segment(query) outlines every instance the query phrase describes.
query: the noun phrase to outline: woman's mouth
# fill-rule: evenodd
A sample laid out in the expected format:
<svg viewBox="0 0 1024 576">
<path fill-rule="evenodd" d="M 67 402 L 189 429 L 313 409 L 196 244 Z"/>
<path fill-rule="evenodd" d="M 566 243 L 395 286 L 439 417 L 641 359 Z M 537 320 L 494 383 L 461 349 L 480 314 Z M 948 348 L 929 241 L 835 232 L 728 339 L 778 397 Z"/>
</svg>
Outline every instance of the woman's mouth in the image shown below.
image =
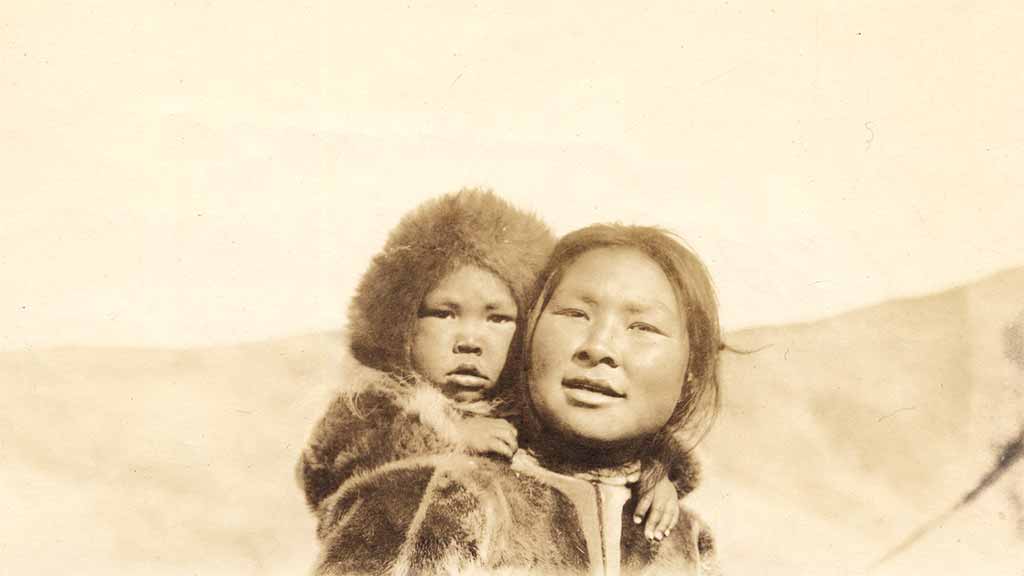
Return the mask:
<svg viewBox="0 0 1024 576">
<path fill-rule="evenodd" d="M 569 378 L 563 380 L 562 384 L 567 396 L 573 404 L 589 407 L 595 407 L 618 401 L 627 396 L 606 380 L 583 378 Z"/>
</svg>

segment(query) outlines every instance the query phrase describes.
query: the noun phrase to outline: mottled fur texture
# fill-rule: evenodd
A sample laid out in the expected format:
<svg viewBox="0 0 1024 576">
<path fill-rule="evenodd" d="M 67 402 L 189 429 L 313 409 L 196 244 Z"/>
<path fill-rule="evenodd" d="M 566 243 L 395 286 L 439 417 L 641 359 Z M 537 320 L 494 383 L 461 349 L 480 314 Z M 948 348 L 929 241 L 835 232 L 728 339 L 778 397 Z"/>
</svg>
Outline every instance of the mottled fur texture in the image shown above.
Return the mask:
<svg viewBox="0 0 1024 576">
<path fill-rule="evenodd" d="M 317 572 L 324 575 L 357 574 L 452 574 L 481 573 L 593 574 L 594 559 L 603 555 L 586 541 L 585 531 L 602 533 L 610 527 L 597 525 L 603 503 L 593 483 L 563 475 L 557 483 L 545 477 L 521 473 L 504 462 L 492 459 L 444 455 L 404 459 L 352 478 L 320 506 L 322 550 Z M 717 574 L 713 540 L 706 526 L 690 512 L 683 509 L 678 526 L 664 542 L 645 540 L 641 527 L 631 521 L 633 500 L 619 511 L 618 574 Z"/>
<path fill-rule="evenodd" d="M 336 398 L 317 426 L 299 463 L 298 474 L 309 504 L 317 518 L 322 549 L 318 574 L 589 574 L 588 546 L 582 532 L 594 522 L 551 477 L 590 487 L 590 482 L 553 473 L 532 475 L 513 469 L 505 459 L 464 456 L 452 428 L 459 419 L 473 416 L 462 411 L 428 383 L 416 379 L 399 381 L 389 374 L 353 364 L 346 372 L 350 392 Z M 648 542 L 631 519 L 635 497 L 625 504 L 621 517 L 622 574 L 714 574 L 713 542 L 707 528 L 692 514 L 684 510 L 675 531 L 661 544 Z M 696 463 L 686 455 L 674 471 L 681 497 L 694 487 L 699 475 Z"/>
<path fill-rule="evenodd" d="M 519 308 L 520 323 L 532 299 L 535 279 L 554 245 L 554 237 L 546 225 L 534 215 L 517 209 L 489 191 L 466 189 L 427 202 L 405 216 L 391 233 L 383 249 L 374 259 L 358 286 L 349 311 L 349 325 L 352 352 L 359 361 L 368 366 L 390 372 L 406 373 L 410 371 L 410 345 L 416 316 L 424 296 L 447 274 L 462 265 L 472 264 L 493 272 L 508 285 Z M 509 373 L 518 355 L 518 349 L 510 352 Z"/>
<path fill-rule="evenodd" d="M 321 502 L 352 476 L 404 458 L 460 452 L 464 449 L 455 430 L 459 420 L 480 415 L 494 416 L 494 403 L 485 402 L 457 405 L 424 379 L 413 374 L 401 377 L 361 365 L 350 357 L 343 364 L 344 390 L 334 398 L 314 429 L 298 463 L 297 474 L 310 508 L 316 511 Z M 699 462 L 680 444 L 670 463 L 647 462 L 642 474 L 667 475 L 674 485 L 680 498 L 694 490 L 701 479 Z"/>
<path fill-rule="evenodd" d="M 341 484 L 353 476 L 373 470 L 387 463 L 415 456 L 450 453 L 462 450 L 454 430 L 456 421 L 464 417 L 464 413 L 430 383 L 413 375 L 399 379 L 394 375 L 350 362 L 345 370 L 346 390 L 334 398 L 327 411 L 317 424 L 299 461 L 297 473 L 309 506 L 315 513 L 322 501 L 336 491 Z"/>
</svg>

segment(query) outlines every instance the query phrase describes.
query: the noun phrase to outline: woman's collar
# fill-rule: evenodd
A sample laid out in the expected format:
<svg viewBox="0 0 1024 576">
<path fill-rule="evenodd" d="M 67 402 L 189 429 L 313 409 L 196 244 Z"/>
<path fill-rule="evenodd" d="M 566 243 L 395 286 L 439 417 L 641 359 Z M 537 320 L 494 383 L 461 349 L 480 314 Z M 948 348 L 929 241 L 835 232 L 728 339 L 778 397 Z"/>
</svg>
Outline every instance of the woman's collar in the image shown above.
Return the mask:
<svg viewBox="0 0 1024 576">
<path fill-rule="evenodd" d="M 533 466 L 564 475 L 595 483 L 624 486 L 639 482 L 641 466 L 638 459 L 614 466 L 587 466 L 579 462 L 563 460 L 545 456 L 528 448 L 524 447 L 516 452 L 514 459 L 519 466 Z"/>
</svg>

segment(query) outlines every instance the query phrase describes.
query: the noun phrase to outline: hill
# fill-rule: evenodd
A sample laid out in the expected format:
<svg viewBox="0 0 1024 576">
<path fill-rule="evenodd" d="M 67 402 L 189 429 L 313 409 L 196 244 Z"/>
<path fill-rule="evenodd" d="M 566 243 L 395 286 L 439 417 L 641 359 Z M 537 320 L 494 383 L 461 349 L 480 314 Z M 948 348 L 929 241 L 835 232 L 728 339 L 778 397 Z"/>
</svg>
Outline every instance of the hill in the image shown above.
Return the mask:
<svg viewBox="0 0 1024 576">
<path fill-rule="evenodd" d="M 726 570 L 734 574 L 962 574 L 1018 574 L 1024 542 L 1024 464 L 1018 463 L 970 502 L 950 512 L 992 467 L 1000 451 L 1024 423 L 1024 268 L 939 294 L 890 302 L 813 323 L 760 328 L 729 334 L 729 345 L 751 353 L 727 353 L 723 360 L 724 410 L 700 451 L 706 463 L 705 483 L 692 497 L 692 505 L 714 526 Z M 88 348 L 32 350 L 0 354 L 0 376 L 11 408 L 0 413 L 3 469 L 0 497 L 7 512 L 0 521 L 3 555 L 12 572 L 71 570 L 80 574 L 305 574 L 316 556 L 312 525 L 291 470 L 311 425 L 337 387 L 343 337 L 339 334 L 316 335 L 222 348 L 179 350 Z M 872 565 L 924 525 L 930 530 L 897 555 L 872 569 Z"/>
<path fill-rule="evenodd" d="M 324 407 L 334 386 L 341 342 L 339 335 L 321 335 L 237 347 L 196 350 L 70 349 L 19 352 L 0 355 L 0 374 L 11 409 L 0 413 L 5 479 L 0 495 L 7 512 L 0 522 L 5 564 L 29 571 L 72 571 L 79 574 L 302 574 L 314 559 L 313 526 L 291 471 L 311 424 Z"/>
<path fill-rule="evenodd" d="M 1001 448 L 1024 430 L 1024 367 L 1020 363 L 1024 320 L 1024 269 L 995 275 L 975 284 L 920 298 L 893 301 L 809 324 L 752 329 L 728 335 L 729 345 L 755 353 L 727 355 L 723 362 L 724 401 L 722 414 L 702 448 L 709 470 L 696 507 L 717 520 L 724 555 L 737 573 L 834 574 L 861 573 L 924 524 L 943 514 L 961 499 L 997 461 Z M 975 504 L 977 519 L 936 526 L 958 545 L 937 549 L 920 542 L 902 555 L 915 556 L 924 546 L 941 573 L 995 573 L 982 570 L 994 550 L 1024 549 L 1024 465 L 1017 465 L 986 497 L 991 514 L 980 514 L 981 502 Z"/>
</svg>

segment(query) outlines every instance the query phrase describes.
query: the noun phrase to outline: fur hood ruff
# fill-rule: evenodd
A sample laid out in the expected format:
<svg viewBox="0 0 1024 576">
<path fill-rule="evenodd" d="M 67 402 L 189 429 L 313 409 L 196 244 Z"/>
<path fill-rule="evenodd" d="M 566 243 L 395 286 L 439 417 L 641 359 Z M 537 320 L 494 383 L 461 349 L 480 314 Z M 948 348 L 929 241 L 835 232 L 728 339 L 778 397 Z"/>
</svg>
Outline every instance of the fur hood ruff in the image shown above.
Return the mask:
<svg viewBox="0 0 1024 576">
<path fill-rule="evenodd" d="M 405 373 L 410 371 L 410 346 L 416 316 L 424 296 L 446 275 L 461 265 L 472 264 L 492 272 L 508 285 L 519 309 L 520 326 L 530 303 L 536 277 L 546 261 L 554 244 L 554 237 L 546 225 L 535 215 L 519 210 L 489 191 L 465 189 L 426 202 L 405 216 L 391 232 L 383 249 L 373 260 L 358 286 L 349 310 L 349 325 L 352 351 L 357 360 L 370 367 L 392 372 Z M 510 365 L 517 355 L 510 349 Z"/>
</svg>

